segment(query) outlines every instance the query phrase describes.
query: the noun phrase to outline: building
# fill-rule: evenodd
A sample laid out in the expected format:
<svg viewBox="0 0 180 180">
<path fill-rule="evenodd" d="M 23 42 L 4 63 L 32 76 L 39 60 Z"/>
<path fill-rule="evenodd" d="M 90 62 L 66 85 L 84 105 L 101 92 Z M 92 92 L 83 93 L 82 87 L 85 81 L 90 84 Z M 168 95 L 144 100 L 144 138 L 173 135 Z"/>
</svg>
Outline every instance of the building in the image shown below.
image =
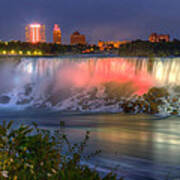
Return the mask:
<svg viewBox="0 0 180 180">
<path fill-rule="evenodd" d="M 149 37 L 149 41 L 153 43 L 158 42 L 156 43 L 161 42 L 169 42 L 170 40 L 170 35 L 168 34 L 162 34 L 152 33 Z"/>
<path fill-rule="evenodd" d="M 54 25 L 53 36 L 53 42 L 57 44 L 61 44 L 61 30 L 57 24 Z"/>
<path fill-rule="evenodd" d="M 126 44 L 131 42 L 129 41 L 125 40 L 127 41 L 98 41 L 98 46 L 101 51 L 102 51 L 106 49 L 119 48 L 121 45 Z"/>
<path fill-rule="evenodd" d="M 26 41 L 32 43 L 37 43 L 42 42 L 40 43 L 46 42 L 45 27 L 45 25 L 37 24 L 30 24 L 26 26 L 26 32 L 25 37 L 26 35 Z"/>
<path fill-rule="evenodd" d="M 81 44 L 82 45 L 86 45 L 86 40 L 85 35 L 79 33 L 79 32 L 75 32 L 71 35 L 70 40 L 71 45 L 76 45 Z"/>
</svg>

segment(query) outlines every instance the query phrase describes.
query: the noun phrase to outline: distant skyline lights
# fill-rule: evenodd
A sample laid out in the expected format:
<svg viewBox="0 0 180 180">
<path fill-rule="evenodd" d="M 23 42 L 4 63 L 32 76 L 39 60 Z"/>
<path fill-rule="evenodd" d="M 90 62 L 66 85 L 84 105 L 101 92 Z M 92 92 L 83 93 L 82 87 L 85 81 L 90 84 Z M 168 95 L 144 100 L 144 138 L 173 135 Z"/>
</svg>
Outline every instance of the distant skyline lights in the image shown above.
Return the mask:
<svg viewBox="0 0 180 180">
<path fill-rule="evenodd" d="M 46 38 L 45 25 L 43 25 L 38 23 L 34 23 L 26 26 L 25 31 L 26 29 L 25 36 L 26 42 L 35 43 L 41 43 L 46 42 Z M 72 34 L 71 33 L 70 40 L 70 44 L 73 45 L 81 44 L 83 45 L 87 44 L 85 35 L 81 34 L 77 31 Z M 53 36 L 53 40 L 52 42 L 56 44 L 62 44 L 62 33 L 60 28 L 58 24 L 54 24 L 54 27 L 52 32 Z"/>
<path fill-rule="evenodd" d="M 25 30 L 26 30 L 25 36 L 26 40 L 26 42 L 35 43 L 42 43 L 46 42 L 46 38 L 45 25 L 43 25 L 38 23 L 34 23 L 26 26 Z M 86 37 L 85 35 L 81 34 L 77 31 L 76 31 L 70 35 L 70 44 L 72 45 L 76 45 L 80 44 L 84 45 L 87 44 Z M 101 41 L 99 40 L 97 44 L 102 50 L 108 46 L 114 46 L 115 48 L 119 48 L 120 45 L 125 44 L 132 41 L 123 40 L 119 41 L 120 40 L 112 41 L 113 40 L 107 41 Z M 58 24 L 54 24 L 54 27 L 52 33 L 53 37 L 53 41 L 52 42 L 56 44 L 62 44 L 62 33 L 60 28 Z M 150 43 L 151 42 L 153 42 L 156 40 L 157 42 L 164 41 L 170 41 L 170 35 L 168 34 L 162 34 L 158 35 L 157 33 L 152 33 L 149 38 Z"/>
</svg>

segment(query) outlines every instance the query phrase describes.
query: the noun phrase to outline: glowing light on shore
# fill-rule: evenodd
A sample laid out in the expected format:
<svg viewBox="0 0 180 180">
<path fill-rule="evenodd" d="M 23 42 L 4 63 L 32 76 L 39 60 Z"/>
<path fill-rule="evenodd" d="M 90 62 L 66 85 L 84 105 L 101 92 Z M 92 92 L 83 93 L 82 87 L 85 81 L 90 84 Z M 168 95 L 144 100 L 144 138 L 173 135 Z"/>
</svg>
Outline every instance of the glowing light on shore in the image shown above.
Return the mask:
<svg viewBox="0 0 180 180">
<path fill-rule="evenodd" d="M 24 52 L 20 50 L 19 53 L 19 55 L 22 55 L 23 53 Z"/>
<path fill-rule="evenodd" d="M 39 50 L 38 55 L 42 56 L 40 55 L 42 55 L 44 54 L 40 51 Z"/>
<path fill-rule="evenodd" d="M 27 55 L 32 55 L 31 51 L 27 51 Z"/>
<path fill-rule="evenodd" d="M 33 54 L 36 55 L 39 53 L 36 51 L 34 51 Z"/>
<path fill-rule="evenodd" d="M 9 52 L 13 55 L 16 54 L 15 50 L 11 50 L 11 52 Z"/>
<path fill-rule="evenodd" d="M 7 53 L 7 51 L 3 50 L 2 53 L 4 55 L 8 54 Z"/>
</svg>

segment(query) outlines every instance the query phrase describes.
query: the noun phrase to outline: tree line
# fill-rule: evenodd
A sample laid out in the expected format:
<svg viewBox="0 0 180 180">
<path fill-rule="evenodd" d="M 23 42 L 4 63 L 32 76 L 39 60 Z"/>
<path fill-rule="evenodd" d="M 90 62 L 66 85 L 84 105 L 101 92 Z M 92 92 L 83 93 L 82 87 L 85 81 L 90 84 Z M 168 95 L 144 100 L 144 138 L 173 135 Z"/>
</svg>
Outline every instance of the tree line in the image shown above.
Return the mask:
<svg viewBox="0 0 180 180">
<path fill-rule="evenodd" d="M 130 43 L 125 44 L 120 46 L 119 51 L 119 55 L 122 56 L 135 56 L 144 57 L 142 56 L 149 57 L 155 57 L 153 56 L 160 57 L 176 56 L 180 56 L 180 40 L 176 40 L 176 39 L 170 42 L 166 42 L 152 43 L 148 41 L 137 40 Z"/>
<path fill-rule="evenodd" d="M 91 49 L 96 50 L 97 48 L 94 44 L 93 46 L 87 45 L 65 45 L 50 43 L 37 43 L 35 44 L 26 42 L 16 41 L 11 41 L 9 42 L 0 42 L 0 54 L 17 54 L 20 52 L 21 55 L 33 55 L 34 52 L 41 52 L 41 55 L 56 55 L 63 54 L 67 53 L 80 54 L 84 51 L 88 49 Z"/>
</svg>

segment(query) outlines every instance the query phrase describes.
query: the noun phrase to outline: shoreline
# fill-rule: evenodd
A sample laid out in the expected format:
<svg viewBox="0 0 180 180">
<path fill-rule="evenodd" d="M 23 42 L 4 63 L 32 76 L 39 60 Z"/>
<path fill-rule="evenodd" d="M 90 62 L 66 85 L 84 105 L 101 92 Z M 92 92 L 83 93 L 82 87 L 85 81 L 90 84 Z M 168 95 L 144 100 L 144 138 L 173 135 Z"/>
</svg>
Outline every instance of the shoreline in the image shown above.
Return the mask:
<svg viewBox="0 0 180 180">
<path fill-rule="evenodd" d="M 152 58 L 150 59 L 159 58 L 180 58 L 180 56 L 123 56 L 116 54 L 103 54 L 97 53 L 99 54 L 67 54 L 51 55 L 0 55 L 0 58 L 56 58 L 71 57 L 75 58 L 78 57 L 76 58 L 91 57 L 112 57 L 129 58 Z"/>
</svg>

